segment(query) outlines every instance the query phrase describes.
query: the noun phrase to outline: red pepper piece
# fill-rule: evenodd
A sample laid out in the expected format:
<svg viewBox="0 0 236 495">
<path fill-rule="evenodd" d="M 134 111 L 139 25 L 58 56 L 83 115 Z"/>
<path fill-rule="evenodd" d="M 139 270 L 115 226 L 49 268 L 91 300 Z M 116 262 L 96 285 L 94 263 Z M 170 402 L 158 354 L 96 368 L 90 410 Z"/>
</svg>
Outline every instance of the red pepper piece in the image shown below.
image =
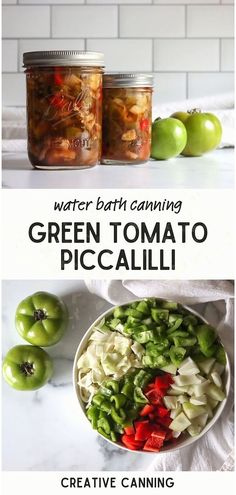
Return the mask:
<svg viewBox="0 0 236 495">
<path fill-rule="evenodd" d="M 135 424 L 136 433 L 135 434 L 135 440 L 139 441 L 143 441 L 147 440 L 156 428 L 156 425 L 152 425 L 147 419 L 147 421 L 143 421 L 137 422 Z"/>
<path fill-rule="evenodd" d="M 143 131 L 145 131 L 149 129 L 149 119 L 145 118 L 142 118 L 140 121 L 140 129 Z"/>
<path fill-rule="evenodd" d="M 63 95 L 60 93 L 56 93 L 55 95 L 50 98 L 50 101 L 52 105 L 58 108 L 62 108 L 64 106 L 65 102 Z"/>
<path fill-rule="evenodd" d="M 164 408 L 166 407 L 158 406 L 156 409 L 156 413 L 158 417 L 162 418 L 168 415 L 169 413 L 168 409 Z"/>
<path fill-rule="evenodd" d="M 141 410 L 139 414 L 140 414 L 141 417 L 146 416 L 153 412 L 154 410 L 154 406 L 152 405 L 148 404 L 144 406 L 142 410 Z"/>
<path fill-rule="evenodd" d="M 161 431 L 156 431 L 152 433 L 152 435 L 148 439 L 145 444 L 143 448 L 143 450 L 150 451 L 159 452 L 161 448 L 163 445 L 165 438 L 166 435 L 164 431 L 160 430 Z"/>
<path fill-rule="evenodd" d="M 157 423 L 168 428 L 170 424 L 172 421 L 172 419 L 168 416 L 164 417 L 160 418 L 161 417 L 156 418 Z"/>
<path fill-rule="evenodd" d="M 160 391 L 156 389 L 152 389 L 146 393 L 146 396 L 149 401 L 152 405 L 162 405 L 162 398 L 165 394 L 165 392 Z"/>
<path fill-rule="evenodd" d="M 136 441 L 134 435 L 129 435 L 123 434 L 121 438 L 122 443 L 129 449 L 134 450 L 140 450 L 143 446 L 143 442 L 139 441 Z"/>
<path fill-rule="evenodd" d="M 125 434 L 129 436 L 131 435 L 135 435 L 135 430 L 133 425 L 128 425 L 130 426 L 127 426 L 124 428 Z"/>
<path fill-rule="evenodd" d="M 63 84 L 63 79 L 62 75 L 59 70 L 59 69 L 56 68 L 54 74 L 54 81 L 55 85 L 60 86 Z"/>
</svg>

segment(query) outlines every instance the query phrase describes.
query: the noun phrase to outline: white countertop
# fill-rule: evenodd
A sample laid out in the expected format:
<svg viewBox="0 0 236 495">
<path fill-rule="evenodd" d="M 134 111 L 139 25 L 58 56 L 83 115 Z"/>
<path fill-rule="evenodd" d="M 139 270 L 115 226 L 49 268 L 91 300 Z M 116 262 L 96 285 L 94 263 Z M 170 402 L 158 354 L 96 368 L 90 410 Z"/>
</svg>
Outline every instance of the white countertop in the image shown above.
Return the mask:
<svg viewBox="0 0 236 495">
<path fill-rule="evenodd" d="M 3 173 L 2 175 L 3 187 L 8 188 L 82 188 L 183 188 L 233 188 L 234 178 L 234 150 L 231 148 L 214 151 L 199 158 L 194 158 L 178 157 L 174 159 L 166 161 L 151 161 L 143 165 L 113 166 L 99 165 L 90 169 L 78 170 L 47 171 L 33 170 L 30 164 L 26 153 L 7 153 L 3 154 Z"/>
<path fill-rule="evenodd" d="M 47 350 L 54 360 L 55 371 L 52 380 L 47 385 L 35 392 L 23 392 L 14 390 L 3 381 L 2 394 L 2 462 L 4 470 L 56 470 L 93 470 L 97 471 L 124 470 L 146 470 L 156 455 L 145 455 L 134 453 L 127 453 L 115 446 L 114 447 L 97 435 L 88 422 L 81 414 L 72 385 L 72 369 L 74 356 L 79 342 L 82 336 L 97 316 L 110 307 L 109 303 L 98 297 L 89 293 L 83 282 L 59 281 L 4 281 L 3 286 L 3 356 L 13 346 L 19 344 L 27 344 L 17 333 L 14 324 L 14 316 L 17 305 L 25 297 L 39 290 L 45 290 L 63 297 L 68 306 L 71 318 L 68 330 L 60 343 Z"/>
</svg>

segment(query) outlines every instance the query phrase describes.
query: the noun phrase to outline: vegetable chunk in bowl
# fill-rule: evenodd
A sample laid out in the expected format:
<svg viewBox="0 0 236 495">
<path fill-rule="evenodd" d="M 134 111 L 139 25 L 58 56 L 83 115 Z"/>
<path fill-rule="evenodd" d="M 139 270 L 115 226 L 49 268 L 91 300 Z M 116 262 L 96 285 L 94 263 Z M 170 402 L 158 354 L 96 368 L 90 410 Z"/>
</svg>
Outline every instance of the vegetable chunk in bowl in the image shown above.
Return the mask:
<svg viewBox="0 0 236 495">
<path fill-rule="evenodd" d="M 95 430 L 109 441 L 120 447 L 145 453 L 151 452 L 170 451 L 188 445 L 204 434 L 215 422 L 222 412 L 228 395 L 230 379 L 228 359 L 223 346 L 215 329 L 203 318 L 193 310 L 176 302 L 153 298 L 147 298 L 112 308 L 98 318 L 86 333 L 76 352 L 73 374 L 75 389 L 80 406 Z"/>
</svg>

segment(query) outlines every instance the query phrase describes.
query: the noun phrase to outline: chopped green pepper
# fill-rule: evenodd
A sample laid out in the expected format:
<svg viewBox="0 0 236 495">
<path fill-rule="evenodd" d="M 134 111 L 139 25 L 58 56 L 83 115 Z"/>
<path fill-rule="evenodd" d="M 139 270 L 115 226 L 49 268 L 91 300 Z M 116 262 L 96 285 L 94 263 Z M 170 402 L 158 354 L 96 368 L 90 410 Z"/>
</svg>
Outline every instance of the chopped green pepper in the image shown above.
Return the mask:
<svg viewBox="0 0 236 495">
<path fill-rule="evenodd" d="M 96 429 L 97 429 L 97 424 L 99 417 L 99 410 L 94 404 L 92 407 L 91 405 L 87 411 L 87 416 L 91 423 L 93 428 Z"/>
<path fill-rule="evenodd" d="M 114 395 L 111 397 L 111 401 L 115 403 L 115 408 L 118 410 L 125 404 L 127 399 L 126 399 L 125 395 L 124 395 L 121 393 Z"/>
<path fill-rule="evenodd" d="M 116 411 L 114 407 L 112 407 L 111 412 L 112 419 L 118 424 L 123 425 L 124 423 L 125 418 L 126 420 L 126 415 L 123 409 L 121 407 L 118 412 Z"/>
<path fill-rule="evenodd" d="M 146 397 L 143 393 L 141 387 L 135 387 L 134 392 L 134 400 L 135 402 L 143 404 L 148 403 L 148 399 Z"/>
<path fill-rule="evenodd" d="M 182 347 L 171 346 L 169 353 L 170 357 L 170 358 L 173 364 L 177 366 L 182 362 L 184 357 L 186 353 L 186 349 L 185 349 Z"/>
</svg>

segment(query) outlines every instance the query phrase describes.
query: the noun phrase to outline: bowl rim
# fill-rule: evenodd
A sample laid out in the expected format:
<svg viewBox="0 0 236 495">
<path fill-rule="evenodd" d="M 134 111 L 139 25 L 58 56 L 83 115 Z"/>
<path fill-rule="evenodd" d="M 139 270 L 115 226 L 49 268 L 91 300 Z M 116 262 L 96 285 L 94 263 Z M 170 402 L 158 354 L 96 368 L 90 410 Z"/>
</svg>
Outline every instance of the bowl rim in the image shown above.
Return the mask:
<svg viewBox="0 0 236 495">
<path fill-rule="evenodd" d="M 217 406 L 216 412 L 200 433 L 200 434 L 193 437 L 190 436 L 179 443 L 177 443 L 172 447 L 165 447 L 158 452 L 152 452 L 140 450 L 136 450 L 134 451 L 124 446 L 120 443 L 108 439 L 95 430 L 98 435 L 114 446 L 135 454 L 149 454 L 155 455 L 172 452 L 191 445 L 199 439 L 212 428 L 221 415 L 226 405 L 229 395 L 231 380 L 231 373 L 229 357 L 222 342 L 220 336 L 216 333 L 219 339 L 224 348 L 226 356 L 225 375 L 224 383 L 226 396 L 224 400 Z M 124 306 L 150 298 L 147 296 L 133 299 L 127 302 L 121 304 L 113 305 L 107 310 L 97 317 L 84 334 L 77 347 L 73 364 L 73 386 L 81 414 L 88 422 L 91 428 L 91 424 L 85 413 L 85 407 L 80 395 L 77 380 L 78 369 L 77 364 L 79 358 L 84 351 L 94 327 L 106 316 L 113 312 L 115 308 Z M 177 302 L 180 306 L 199 318 L 204 323 L 211 325 L 206 318 L 201 315 L 198 311 L 194 310 L 187 305 L 181 303 L 176 300 L 150 296 L 153 298 L 160 301 Z"/>
</svg>

